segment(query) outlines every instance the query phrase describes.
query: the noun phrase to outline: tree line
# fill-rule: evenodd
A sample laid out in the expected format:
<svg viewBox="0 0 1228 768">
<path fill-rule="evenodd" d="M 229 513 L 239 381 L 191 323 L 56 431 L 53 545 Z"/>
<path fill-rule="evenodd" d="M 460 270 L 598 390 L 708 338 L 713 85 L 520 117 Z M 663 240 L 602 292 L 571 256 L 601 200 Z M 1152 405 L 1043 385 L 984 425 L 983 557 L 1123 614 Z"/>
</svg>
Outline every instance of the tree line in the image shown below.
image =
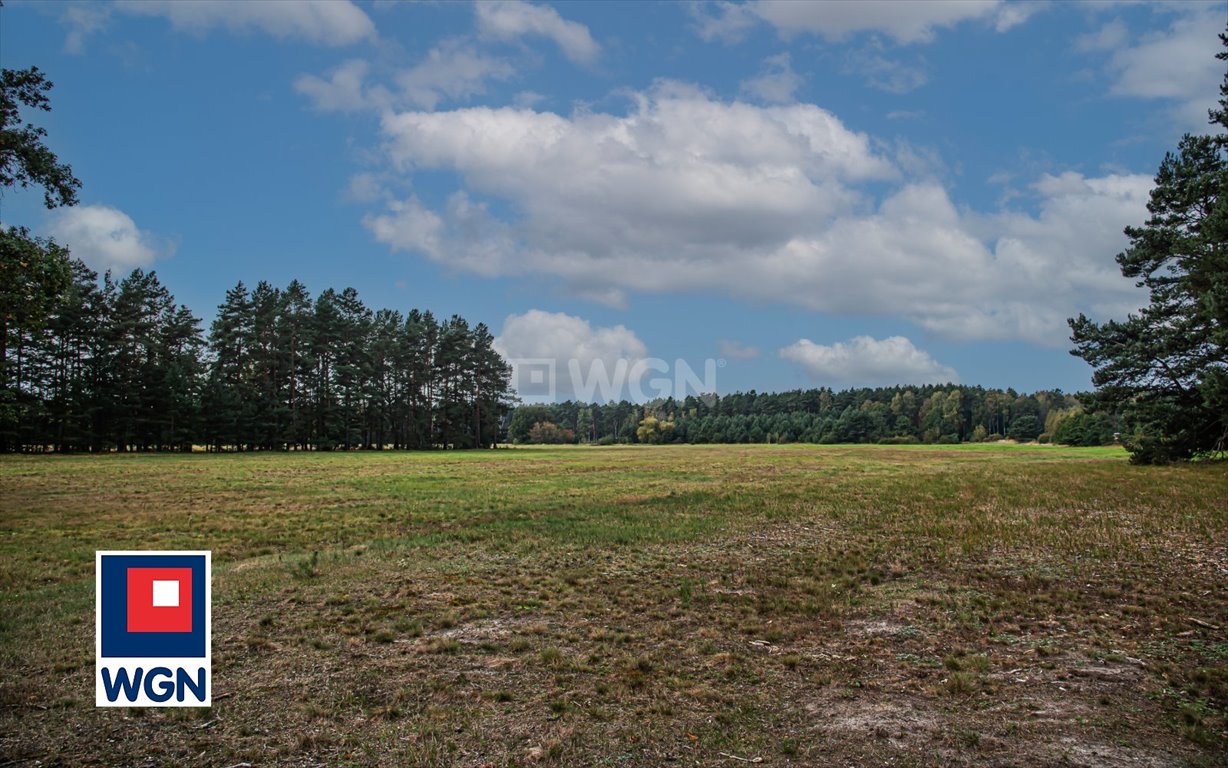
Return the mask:
<svg viewBox="0 0 1228 768">
<path fill-rule="evenodd" d="M 773 393 L 748 392 L 725 395 L 689 396 L 681 400 L 668 398 L 640 406 L 627 401 L 605 404 L 567 403 L 521 406 L 511 415 L 508 438 L 518 443 L 942 443 L 977 442 L 1008 438 L 1022 441 L 1041 440 L 1076 445 L 1101 445 L 1113 442 L 1119 426 L 1112 413 L 1088 413 L 1079 398 L 1056 390 L 1021 395 L 1014 390 L 952 385 L 927 385 L 835 390 L 824 388 Z"/>
<path fill-rule="evenodd" d="M 206 337 L 196 316 L 174 298 L 154 273 L 137 269 L 121 280 L 97 274 L 50 243 L 42 244 L 68 268 L 69 279 L 38 308 L 4 327 L 0 411 L 0 450 L 92 451 L 226 449 L 245 450 L 492 447 L 510 404 L 510 368 L 493 348 L 493 336 L 484 324 L 471 325 L 458 315 L 439 321 L 428 311 L 369 310 L 353 288 L 324 291 L 313 299 L 304 285 L 295 280 L 282 290 L 262 281 L 250 292 L 241 282 L 228 292 Z"/>
</svg>

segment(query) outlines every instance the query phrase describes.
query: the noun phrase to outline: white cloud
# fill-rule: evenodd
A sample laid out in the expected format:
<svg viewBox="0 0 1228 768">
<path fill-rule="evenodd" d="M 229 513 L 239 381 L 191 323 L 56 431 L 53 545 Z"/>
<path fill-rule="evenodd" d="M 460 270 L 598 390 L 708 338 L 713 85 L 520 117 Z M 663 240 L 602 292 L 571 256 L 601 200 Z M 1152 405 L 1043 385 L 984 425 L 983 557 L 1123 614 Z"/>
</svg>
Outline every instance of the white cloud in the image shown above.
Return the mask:
<svg viewBox="0 0 1228 768">
<path fill-rule="evenodd" d="M 994 17 L 994 30 L 1000 33 L 1004 32 L 1025 22 L 1034 15 L 1049 6 L 1047 0 L 1030 0 L 1026 2 L 1002 2 L 996 8 L 996 13 Z"/>
<path fill-rule="evenodd" d="M 363 223 L 373 234 L 378 241 L 391 245 L 395 250 L 402 249 L 422 252 L 435 259 L 442 260 L 445 255 L 442 245 L 445 225 L 443 219 L 436 213 L 427 209 L 415 197 L 405 201 L 389 200 L 387 214 L 365 217 Z"/>
<path fill-rule="evenodd" d="M 867 336 L 858 336 L 850 340 L 829 345 L 821 345 L 804 338 L 787 347 L 778 350 L 780 357 L 798 364 L 814 381 L 825 384 L 844 386 L 888 386 L 893 385 L 958 383 L 959 377 L 955 370 L 939 363 L 929 354 L 915 347 L 909 339 L 898 335 L 880 340 Z"/>
<path fill-rule="evenodd" d="M 648 93 L 634 94 L 634 106 L 625 116 L 581 111 L 569 117 L 507 108 L 387 114 L 383 121 L 392 172 L 443 170 L 459 174 L 463 186 L 436 211 L 416 199 L 396 202 L 364 220 L 377 239 L 396 250 L 415 251 L 452 268 L 484 275 L 548 275 L 559 279 L 574 293 L 619 306 L 631 292 L 695 291 L 804 307 L 822 312 L 903 317 L 947 338 L 1024 339 L 1057 347 L 1068 342 L 1065 318 L 1081 311 L 1099 315 L 1138 305 L 1135 288 L 1118 275 L 1112 256 L 1124 247 L 1123 226 L 1144 220 L 1151 179 L 1144 176 L 1044 177 L 1032 191 L 1038 213 L 961 211 L 938 182 L 907 180 L 874 202 L 872 182 L 898 182 L 902 168 L 925 179 L 935 173 L 933 161 L 903 146 L 892 163 L 873 149 L 883 144 L 849 130 L 831 114 L 808 103 L 779 108 L 720 102 L 693 88 L 664 82 Z M 509 214 L 492 215 L 494 200 L 507 207 Z"/>
<path fill-rule="evenodd" d="M 795 92 L 804 84 L 804 79 L 791 68 L 790 54 L 786 52 L 766 58 L 760 75 L 740 82 L 739 92 L 767 103 L 787 103 L 793 101 Z"/>
<path fill-rule="evenodd" d="M 1064 345 L 1068 332 L 1064 319 L 1081 310 L 1102 316 L 1138 306 L 1138 293 L 1129 281 L 1122 279 L 1112 258 L 1125 244 L 1122 227 L 1143 220 L 1151 178 L 1144 176 L 1110 176 L 1090 179 L 1072 174 L 1055 182 L 1043 179 L 1036 190 L 1041 196 L 1038 216 L 1015 212 L 984 214 L 957 210 L 941 187 L 933 183 L 910 184 L 887 198 L 873 215 L 843 218 L 815 237 L 798 237 L 784 251 L 802 281 L 807 273 L 828 276 L 821 280 L 811 279 L 797 302 L 822 311 L 849 313 L 870 311 L 900 315 L 943 337 L 967 339 L 1022 339 L 1053 346 Z"/>
<path fill-rule="evenodd" d="M 375 37 L 375 26 L 368 16 L 349 0 L 280 0 L 276 2 L 264 2 L 249 0 L 119 0 L 115 7 L 132 14 L 164 17 L 178 30 L 200 33 L 219 27 L 238 32 L 257 30 L 281 39 L 298 39 L 331 46 L 347 45 Z"/>
<path fill-rule="evenodd" d="M 695 21 L 695 31 L 704 41 L 720 40 L 728 43 L 739 42 L 749 30 L 762 21 L 747 4 L 722 1 L 712 3 L 693 3 L 690 10 Z"/>
<path fill-rule="evenodd" d="M 1070 172 L 1057 176 L 1045 175 L 1032 187 L 1041 197 L 1038 216 L 1007 212 L 986 216 L 964 215 L 966 229 L 981 236 L 994 238 L 994 266 L 1001 274 L 1013 276 L 1015 297 L 1025 298 L 1035 307 L 1029 314 L 1034 330 L 1032 336 L 1056 344 L 1066 340 L 1065 320 L 1076 308 L 1100 316 L 1121 316 L 1140 307 L 1145 300 L 1140 290 L 1122 276 L 1113 257 L 1128 244 L 1122 230 L 1128 225 L 1140 225 L 1147 217 L 1146 205 L 1154 182 L 1151 176 L 1140 174 L 1111 174 L 1099 177 L 1087 177 Z M 931 324 L 932 330 L 944 331 L 938 324 Z"/>
<path fill-rule="evenodd" d="M 1207 110 L 1217 102 L 1218 88 L 1223 76 L 1223 66 L 1215 57 L 1221 47 L 1217 35 L 1224 30 L 1221 6 L 1193 6 L 1195 10 L 1184 14 L 1175 19 L 1168 30 L 1147 35 L 1132 46 L 1117 49 L 1107 66 L 1115 79 L 1110 91 L 1113 95 L 1130 97 L 1166 99 L 1177 102 L 1177 117 L 1184 127 L 1203 132 L 1207 131 Z"/>
<path fill-rule="evenodd" d="M 911 64 L 885 57 L 874 47 L 849 52 L 842 70 L 847 74 L 859 75 L 867 85 L 877 89 L 896 94 L 904 94 L 922 86 L 929 80 L 923 61 Z"/>
<path fill-rule="evenodd" d="M 295 80 L 293 88 L 311 99 L 316 109 L 323 111 L 357 111 L 388 106 L 392 96 L 379 85 L 369 89 L 363 85 L 369 70 L 368 62 L 356 59 L 344 63 L 332 71 L 327 79 L 311 75 L 302 75 Z"/>
<path fill-rule="evenodd" d="M 797 2 L 793 0 L 761 0 L 751 6 L 752 12 L 770 23 L 783 35 L 816 34 L 830 41 L 838 41 L 860 32 L 876 32 L 885 34 L 900 43 L 920 43 L 932 41 L 936 29 L 953 26 L 964 21 L 978 19 L 992 22 L 1000 32 L 1026 19 L 1026 15 L 999 0 L 928 0 L 922 3 L 911 0 L 826 0 L 822 2 Z"/>
<path fill-rule="evenodd" d="M 59 20 L 69 28 L 64 45 L 64 50 L 68 53 L 76 55 L 85 53 L 85 43 L 87 38 L 105 28 L 110 21 L 110 9 L 106 6 L 92 2 L 88 3 L 73 3 L 65 6 Z"/>
<path fill-rule="evenodd" d="M 168 253 L 172 249 L 149 232 L 138 229 L 132 218 L 119 209 L 103 205 L 89 205 L 62 209 L 52 217 L 48 232 L 59 243 L 68 247 L 73 257 L 80 259 L 93 269 L 101 272 L 110 269 L 124 271 L 147 266 L 160 256 Z"/>
<path fill-rule="evenodd" d="M 388 245 L 395 251 L 401 250 L 419 252 L 438 262 L 483 276 L 492 277 L 516 271 L 515 263 L 518 246 L 506 225 L 489 215 L 485 204 L 473 201 L 465 192 L 456 192 L 449 199 L 441 214 L 423 206 L 416 197 L 404 201 L 390 200 L 384 214 L 364 216 L 363 223 L 379 241 Z"/>
<path fill-rule="evenodd" d="M 894 142 L 894 156 L 896 164 L 910 177 L 921 178 L 940 178 L 948 174 L 947 166 L 938 150 L 932 147 L 916 145 L 903 138 L 896 138 Z"/>
<path fill-rule="evenodd" d="M 592 63 L 600 54 L 600 47 L 593 39 L 587 27 L 582 24 L 564 19 L 553 8 L 515 0 L 492 0 L 474 5 L 480 35 L 487 38 L 508 41 L 531 35 L 545 37 L 556 43 L 568 58 L 577 63 Z"/>
<path fill-rule="evenodd" d="M 819 2 L 804 2 L 797 0 L 756 0 L 748 3 L 718 2 L 692 5 L 696 33 L 706 41 L 739 42 L 753 27 L 765 22 L 773 26 L 781 36 L 787 38 L 802 34 L 815 34 L 829 41 L 841 41 L 860 33 L 883 34 L 902 44 L 927 43 L 933 40 L 936 30 L 954 26 L 966 21 L 979 20 L 991 25 L 997 32 L 1004 32 L 1024 22 L 1048 4 L 1041 2 L 1004 2 L 1000 0 L 826 0 Z"/>
<path fill-rule="evenodd" d="M 718 346 L 720 355 L 726 358 L 736 360 L 750 360 L 758 357 L 761 351 L 756 347 L 744 344 L 735 340 L 720 340 Z"/>
<path fill-rule="evenodd" d="M 515 69 L 507 61 L 481 54 L 462 40 L 453 39 L 442 43 L 431 50 L 425 60 L 398 75 L 397 81 L 410 104 L 431 109 L 444 100 L 463 100 L 484 93 L 487 80 L 506 80 L 515 75 Z"/>
<path fill-rule="evenodd" d="M 724 104 L 688 87 L 665 82 L 647 94 L 635 94 L 635 108 L 626 116 L 581 112 L 570 118 L 525 110 L 476 108 L 434 113 L 410 112 L 386 116 L 383 124 L 390 159 L 401 169 L 438 168 L 460 171 L 474 190 L 519 201 L 529 215 L 535 236 L 563 248 L 592 244 L 615 234 L 610 242 L 673 243 L 676 232 L 692 234 L 696 224 L 711 230 L 702 242 L 738 244 L 750 230 L 769 238 L 801 221 L 820 220 L 857 202 L 839 181 L 893 178 L 891 163 L 871 151 L 867 136 L 847 130 L 833 115 L 812 105 L 763 108 L 741 103 Z"/>
<path fill-rule="evenodd" d="M 628 300 L 626 291 L 618 287 L 594 285 L 584 287 L 574 286 L 574 292 L 577 297 L 616 309 L 628 309 Z"/>
<path fill-rule="evenodd" d="M 647 372 L 637 365 L 647 357 L 647 347 L 633 332 L 621 324 L 610 327 L 595 327 L 580 317 L 534 309 L 519 315 L 513 314 L 505 319 L 501 332 L 494 342 L 494 348 L 514 365 L 513 381 L 522 397 L 545 399 L 577 399 L 585 401 L 615 399 L 624 395 L 628 384 L 632 385 Z"/>
<path fill-rule="evenodd" d="M 354 111 L 371 110 L 382 111 L 405 105 L 430 109 L 445 101 L 463 101 L 484 93 L 489 80 L 510 80 L 516 73 L 515 68 L 507 61 L 480 53 L 465 39 L 455 38 L 443 41 L 429 51 L 424 59 L 412 67 L 395 73 L 396 88 L 367 83 L 370 67 L 366 61 L 358 59 L 347 61 L 330 72 L 326 78 L 308 74 L 300 75 L 294 82 L 294 89 L 311 99 L 314 108 L 323 111 Z"/>
<path fill-rule="evenodd" d="M 345 199 L 353 202 L 368 203 L 384 198 L 387 194 L 383 184 L 383 180 L 377 174 L 369 172 L 362 172 L 351 177 L 344 194 Z"/>
</svg>

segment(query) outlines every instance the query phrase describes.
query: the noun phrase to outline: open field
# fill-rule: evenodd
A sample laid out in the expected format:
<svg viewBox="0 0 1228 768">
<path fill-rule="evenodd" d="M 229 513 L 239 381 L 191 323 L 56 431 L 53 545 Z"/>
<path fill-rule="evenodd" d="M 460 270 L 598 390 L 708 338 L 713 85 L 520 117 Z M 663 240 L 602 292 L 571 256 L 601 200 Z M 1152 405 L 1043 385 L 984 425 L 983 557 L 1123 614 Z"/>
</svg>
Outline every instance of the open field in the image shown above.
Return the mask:
<svg viewBox="0 0 1228 768">
<path fill-rule="evenodd" d="M 24 457 L 0 458 L 0 765 L 742 765 L 741 757 L 772 765 L 1225 765 L 1228 755 L 1228 466 L 1134 467 L 1120 450 L 985 446 L 919 447 L 757 446 L 529 449 L 463 453 Z M 214 554 L 214 698 L 211 710 L 98 710 L 93 707 L 93 557 L 99 549 L 211 549 Z"/>
</svg>

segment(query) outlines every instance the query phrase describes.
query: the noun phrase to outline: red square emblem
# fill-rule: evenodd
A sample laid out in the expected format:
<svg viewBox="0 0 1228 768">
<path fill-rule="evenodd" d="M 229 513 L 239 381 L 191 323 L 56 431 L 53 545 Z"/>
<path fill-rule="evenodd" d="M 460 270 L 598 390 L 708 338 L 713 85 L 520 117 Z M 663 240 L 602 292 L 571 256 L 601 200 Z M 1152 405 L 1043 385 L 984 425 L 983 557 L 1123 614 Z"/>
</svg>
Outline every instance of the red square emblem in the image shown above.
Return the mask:
<svg viewBox="0 0 1228 768">
<path fill-rule="evenodd" d="M 192 632 L 192 572 L 190 568 L 128 568 L 127 573 L 127 632 Z"/>
</svg>

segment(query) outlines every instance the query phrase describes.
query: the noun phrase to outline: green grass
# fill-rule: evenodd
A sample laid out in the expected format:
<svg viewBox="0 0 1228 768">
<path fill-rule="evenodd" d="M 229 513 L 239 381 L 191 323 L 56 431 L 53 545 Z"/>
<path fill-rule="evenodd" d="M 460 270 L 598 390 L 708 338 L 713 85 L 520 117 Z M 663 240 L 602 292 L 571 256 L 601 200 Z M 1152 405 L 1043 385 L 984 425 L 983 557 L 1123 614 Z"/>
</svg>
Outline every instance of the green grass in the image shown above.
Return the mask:
<svg viewBox="0 0 1228 768">
<path fill-rule="evenodd" d="M 1120 450 L 970 444 L 966 446 L 709 446 L 516 449 L 477 453 L 186 455 L 0 458 L 0 756 L 65 763 L 348 764 L 730 764 L 722 753 L 777 763 L 981 764 L 987 762 L 1077 763 L 1093 752 L 1118 761 L 1172 759 L 1212 766 L 1228 749 L 1228 657 L 1223 640 L 1228 621 L 1228 468 L 1221 464 L 1135 468 Z M 215 705 L 209 712 L 93 708 L 93 551 L 124 548 L 213 550 Z"/>
</svg>

